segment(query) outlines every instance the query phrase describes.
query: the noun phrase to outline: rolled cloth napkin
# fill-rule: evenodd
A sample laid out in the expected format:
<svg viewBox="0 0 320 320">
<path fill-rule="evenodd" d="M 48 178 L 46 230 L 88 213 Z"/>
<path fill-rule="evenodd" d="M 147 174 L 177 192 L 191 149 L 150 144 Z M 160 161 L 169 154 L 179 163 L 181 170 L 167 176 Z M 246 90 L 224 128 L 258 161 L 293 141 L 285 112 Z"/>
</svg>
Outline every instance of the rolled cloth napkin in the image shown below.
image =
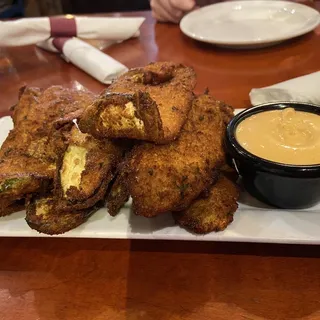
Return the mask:
<svg viewBox="0 0 320 320">
<path fill-rule="evenodd" d="M 104 39 L 114 41 L 122 41 L 139 35 L 139 29 L 145 18 L 141 17 L 77 17 L 70 15 L 58 17 L 25 18 L 12 21 L 0 21 L 0 46 L 18 46 L 34 44 L 51 38 L 60 37 L 77 37 L 85 39 Z"/>
<path fill-rule="evenodd" d="M 109 84 L 120 75 L 126 72 L 128 68 L 116 60 L 87 43 L 75 37 L 71 38 L 52 38 L 42 42 L 38 43 L 38 46 L 49 51 L 62 53 L 62 57 L 68 62 L 70 62 L 78 67 L 102 83 Z"/>
<path fill-rule="evenodd" d="M 256 89 L 252 89 L 249 94 L 252 105 L 257 105 L 270 102 L 288 101 L 307 102 L 316 104 L 320 104 L 320 71 L 303 76 L 299 77 L 267 87 Z"/>
</svg>

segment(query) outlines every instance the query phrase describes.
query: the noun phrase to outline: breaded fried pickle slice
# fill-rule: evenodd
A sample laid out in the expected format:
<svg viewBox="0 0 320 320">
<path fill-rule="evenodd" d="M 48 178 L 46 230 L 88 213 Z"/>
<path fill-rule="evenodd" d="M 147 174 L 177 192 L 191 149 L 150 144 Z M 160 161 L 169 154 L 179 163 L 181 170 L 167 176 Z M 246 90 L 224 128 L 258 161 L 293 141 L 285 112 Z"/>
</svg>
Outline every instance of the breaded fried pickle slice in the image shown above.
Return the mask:
<svg viewBox="0 0 320 320">
<path fill-rule="evenodd" d="M 51 196 L 42 198 L 34 199 L 28 202 L 26 208 L 26 221 L 31 228 L 45 234 L 52 235 L 62 234 L 75 228 L 87 221 L 90 216 L 99 209 L 98 205 L 87 209 L 78 211 L 74 211 L 62 212 L 57 209 L 57 200 Z"/>
<path fill-rule="evenodd" d="M 120 210 L 129 199 L 130 196 L 127 183 L 127 173 L 124 171 L 119 171 L 121 172 L 117 175 L 108 195 L 106 200 L 108 212 L 111 216 L 116 216 Z"/>
<path fill-rule="evenodd" d="M 37 88 L 21 88 L 19 96 L 19 101 L 13 111 L 13 115 L 14 129 L 10 133 L 0 149 L 0 201 L 6 202 L 24 198 L 27 194 L 36 193 L 50 186 L 53 179 L 57 160 L 59 155 L 64 149 L 64 129 L 58 130 L 55 129 L 55 122 L 58 119 L 76 111 L 82 109 L 93 101 L 94 95 L 88 92 L 77 91 L 63 88 L 59 86 L 54 86 L 44 90 Z"/>
<path fill-rule="evenodd" d="M 55 168 L 54 166 L 49 166 L 44 163 L 39 163 L 37 159 L 31 158 L 24 156 L 7 158 L 0 162 L 0 199 L 3 198 L 13 197 L 14 199 L 18 199 L 25 195 L 33 192 L 37 192 L 41 189 L 49 185 L 54 176 Z"/>
<path fill-rule="evenodd" d="M 126 145 L 120 141 L 102 140 L 97 140 L 91 135 L 82 133 L 75 125 L 71 131 L 66 151 L 62 156 L 58 167 L 55 190 L 55 194 L 59 199 L 58 206 L 59 210 L 67 211 L 70 210 L 79 210 L 91 207 L 97 202 L 104 198 L 109 183 L 113 178 L 116 166 L 121 159 Z"/>
<path fill-rule="evenodd" d="M 21 90 L 19 102 L 14 108 L 13 115 L 14 128 L 9 134 L 6 140 L 1 147 L 0 158 L 15 155 L 24 155 L 38 159 L 43 162 L 53 162 L 57 160 L 61 145 L 62 147 L 60 132 L 56 130 L 55 122 L 75 112 L 83 109 L 94 100 L 94 96 L 91 92 L 68 89 L 59 86 L 52 86 L 45 90 L 37 88 L 25 88 Z"/>
<path fill-rule="evenodd" d="M 193 95 L 192 91 L 196 83 L 196 75 L 192 68 L 170 62 L 159 62 L 152 63 L 143 68 L 133 69 L 121 76 L 99 97 L 98 101 L 85 112 L 80 123 L 80 127 L 84 132 L 88 132 L 96 136 L 102 136 L 114 138 L 121 137 L 125 137 L 142 140 L 151 141 L 157 143 L 167 143 L 175 139 L 179 134 L 182 127 L 185 122 L 192 103 Z M 110 104 L 110 99 L 116 99 L 113 94 L 112 98 L 106 93 L 133 95 L 136 100 L 123 104 Z M 93 111 L 96 107 L 100 111 Z"/>
<path fill-rule="evenodd" d="M 173 216 L 176 222 L 181 226 L 194 233 L 203 234 L 215 231 L 223 231 L 233 220 L 233 215 L 238 207 L 237 201 L 239 196 L 239 191 L 237 185 L 223 175 L 221 175 L 217 183 L 212 186 L 209 192 L 208 197 L 195 200 L 190 206 L 190 207 L 183 211 L 173 213 Z"/>
<path fill-rule="evenodd" d="M 126 165 L 128 176 L 129 193 L 133 199 L 133 208 L 135 213 L 142 216 L 151 217 L 165 212 L 186 209 L 196 197 L 213 183 L 215 174 L 224 161 L 223 139 L 226 125 L 223 121 L 219 103 L 209 95 L 202 95 L 195 99 L 187 121 L 183 128 L 179 139 L 167 145 L 155 145 L 147 143 L 133 149 L 131 158 Z"/>
<path fill-rule="evenodd" d="M 101 95 L 93 104 L 86 109 L 79 123 L 79 127 L 83 132 L 87 132 L 98 138 L 108 137 L 119 138 L 130 138 L 154 141 L 163 138 L 162 124 L 158 108 L 155 102 L 151 99 L 149 94 L 138 91 L 133 94 L 118 94 L 106 92 Z"/>
<path fill-rule="evenodd" d="M 30 157 L 22 156 L 12 157 L 1 160 L 0 167 L 0 216 L 4 216 L 23 209 L 24 197 L 31 193 L 39 192 L 43 190 L 47 190 L 51 188 L 52 182 L 54 176 L 55 168 L 39 162 L 38 160 Z"/>
</svg>

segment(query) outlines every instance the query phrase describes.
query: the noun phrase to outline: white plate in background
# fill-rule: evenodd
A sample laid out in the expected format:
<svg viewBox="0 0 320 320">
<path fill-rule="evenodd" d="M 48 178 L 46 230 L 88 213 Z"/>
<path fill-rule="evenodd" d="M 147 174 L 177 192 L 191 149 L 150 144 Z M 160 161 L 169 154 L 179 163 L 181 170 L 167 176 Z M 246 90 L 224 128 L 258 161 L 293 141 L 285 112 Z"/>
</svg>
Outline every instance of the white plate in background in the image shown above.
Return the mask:
<svg viewBox="0 0 320 320">
<path fill-rule="evenodd" d="M 314 9 L 304 5 L 287 1 L 254 0 L 252 1 L 229 1 L 206 6 L 191 12 L 184 17 L 180 23 L 180 27 L 183 33 L 196 40 L 222 46 L 238 48 L 254 48 L 270 46 L 278 43 L 307 33 L 313 30 L 319 25 L 320 19 L 320 13 Z"/>
</svg>

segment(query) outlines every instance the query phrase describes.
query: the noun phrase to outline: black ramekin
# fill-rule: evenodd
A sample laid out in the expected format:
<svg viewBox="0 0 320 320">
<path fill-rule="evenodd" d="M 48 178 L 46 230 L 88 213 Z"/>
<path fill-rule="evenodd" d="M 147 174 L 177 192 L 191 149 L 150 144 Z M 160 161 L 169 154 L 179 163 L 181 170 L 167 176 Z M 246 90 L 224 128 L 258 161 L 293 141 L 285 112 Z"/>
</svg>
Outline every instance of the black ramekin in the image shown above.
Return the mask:
<svg viewBox="0 0 320 320">
<path fill-rule="evenodd" d="M 238 124 L 246 118 L 261 112 L 290 107 L 300 111 L 309 112 L 320 115 L 320 107 L 309 103 L 287 102 L 282 102 L 278 103 L 270 103 L 261 105 L 247 109 L 238 114 L 232 119 L 227 128 L 226 137 L 226 146 L 229 153 L 247 191 L 256 198 L 266 203 L 280 208 L 293 209 L 297 209 L 311 207 L 320 201 L 320 164 L 312 165 L 289 165 L 267 160 L 254 155 L 243 148 L 236 140 L 235 134 Z"/>
</svg>

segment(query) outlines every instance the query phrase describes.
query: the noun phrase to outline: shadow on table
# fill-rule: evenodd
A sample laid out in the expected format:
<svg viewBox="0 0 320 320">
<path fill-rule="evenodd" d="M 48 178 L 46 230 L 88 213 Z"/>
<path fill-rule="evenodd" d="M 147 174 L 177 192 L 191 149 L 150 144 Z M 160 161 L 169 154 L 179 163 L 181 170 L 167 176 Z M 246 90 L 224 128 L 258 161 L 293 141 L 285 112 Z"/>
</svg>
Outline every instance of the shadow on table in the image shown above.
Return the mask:
<svg viewBox="0 0 320 320">
<path fill-rule="evenodd" d="M 152 234 L 152 233 L 175 225 L 175 223 L 172 217 L 171 213 L 169 213 L 161 214 L 155 217 L 150 218 L 146 218 L 142 216 L 138 216 L 134 214 L 132 210 L 130 210 L 129 220 L 129 224 L 130 232 L 131 232 L 138 235 L 141 234 L 141 235 L 146 234 Z"/>
</svg>

